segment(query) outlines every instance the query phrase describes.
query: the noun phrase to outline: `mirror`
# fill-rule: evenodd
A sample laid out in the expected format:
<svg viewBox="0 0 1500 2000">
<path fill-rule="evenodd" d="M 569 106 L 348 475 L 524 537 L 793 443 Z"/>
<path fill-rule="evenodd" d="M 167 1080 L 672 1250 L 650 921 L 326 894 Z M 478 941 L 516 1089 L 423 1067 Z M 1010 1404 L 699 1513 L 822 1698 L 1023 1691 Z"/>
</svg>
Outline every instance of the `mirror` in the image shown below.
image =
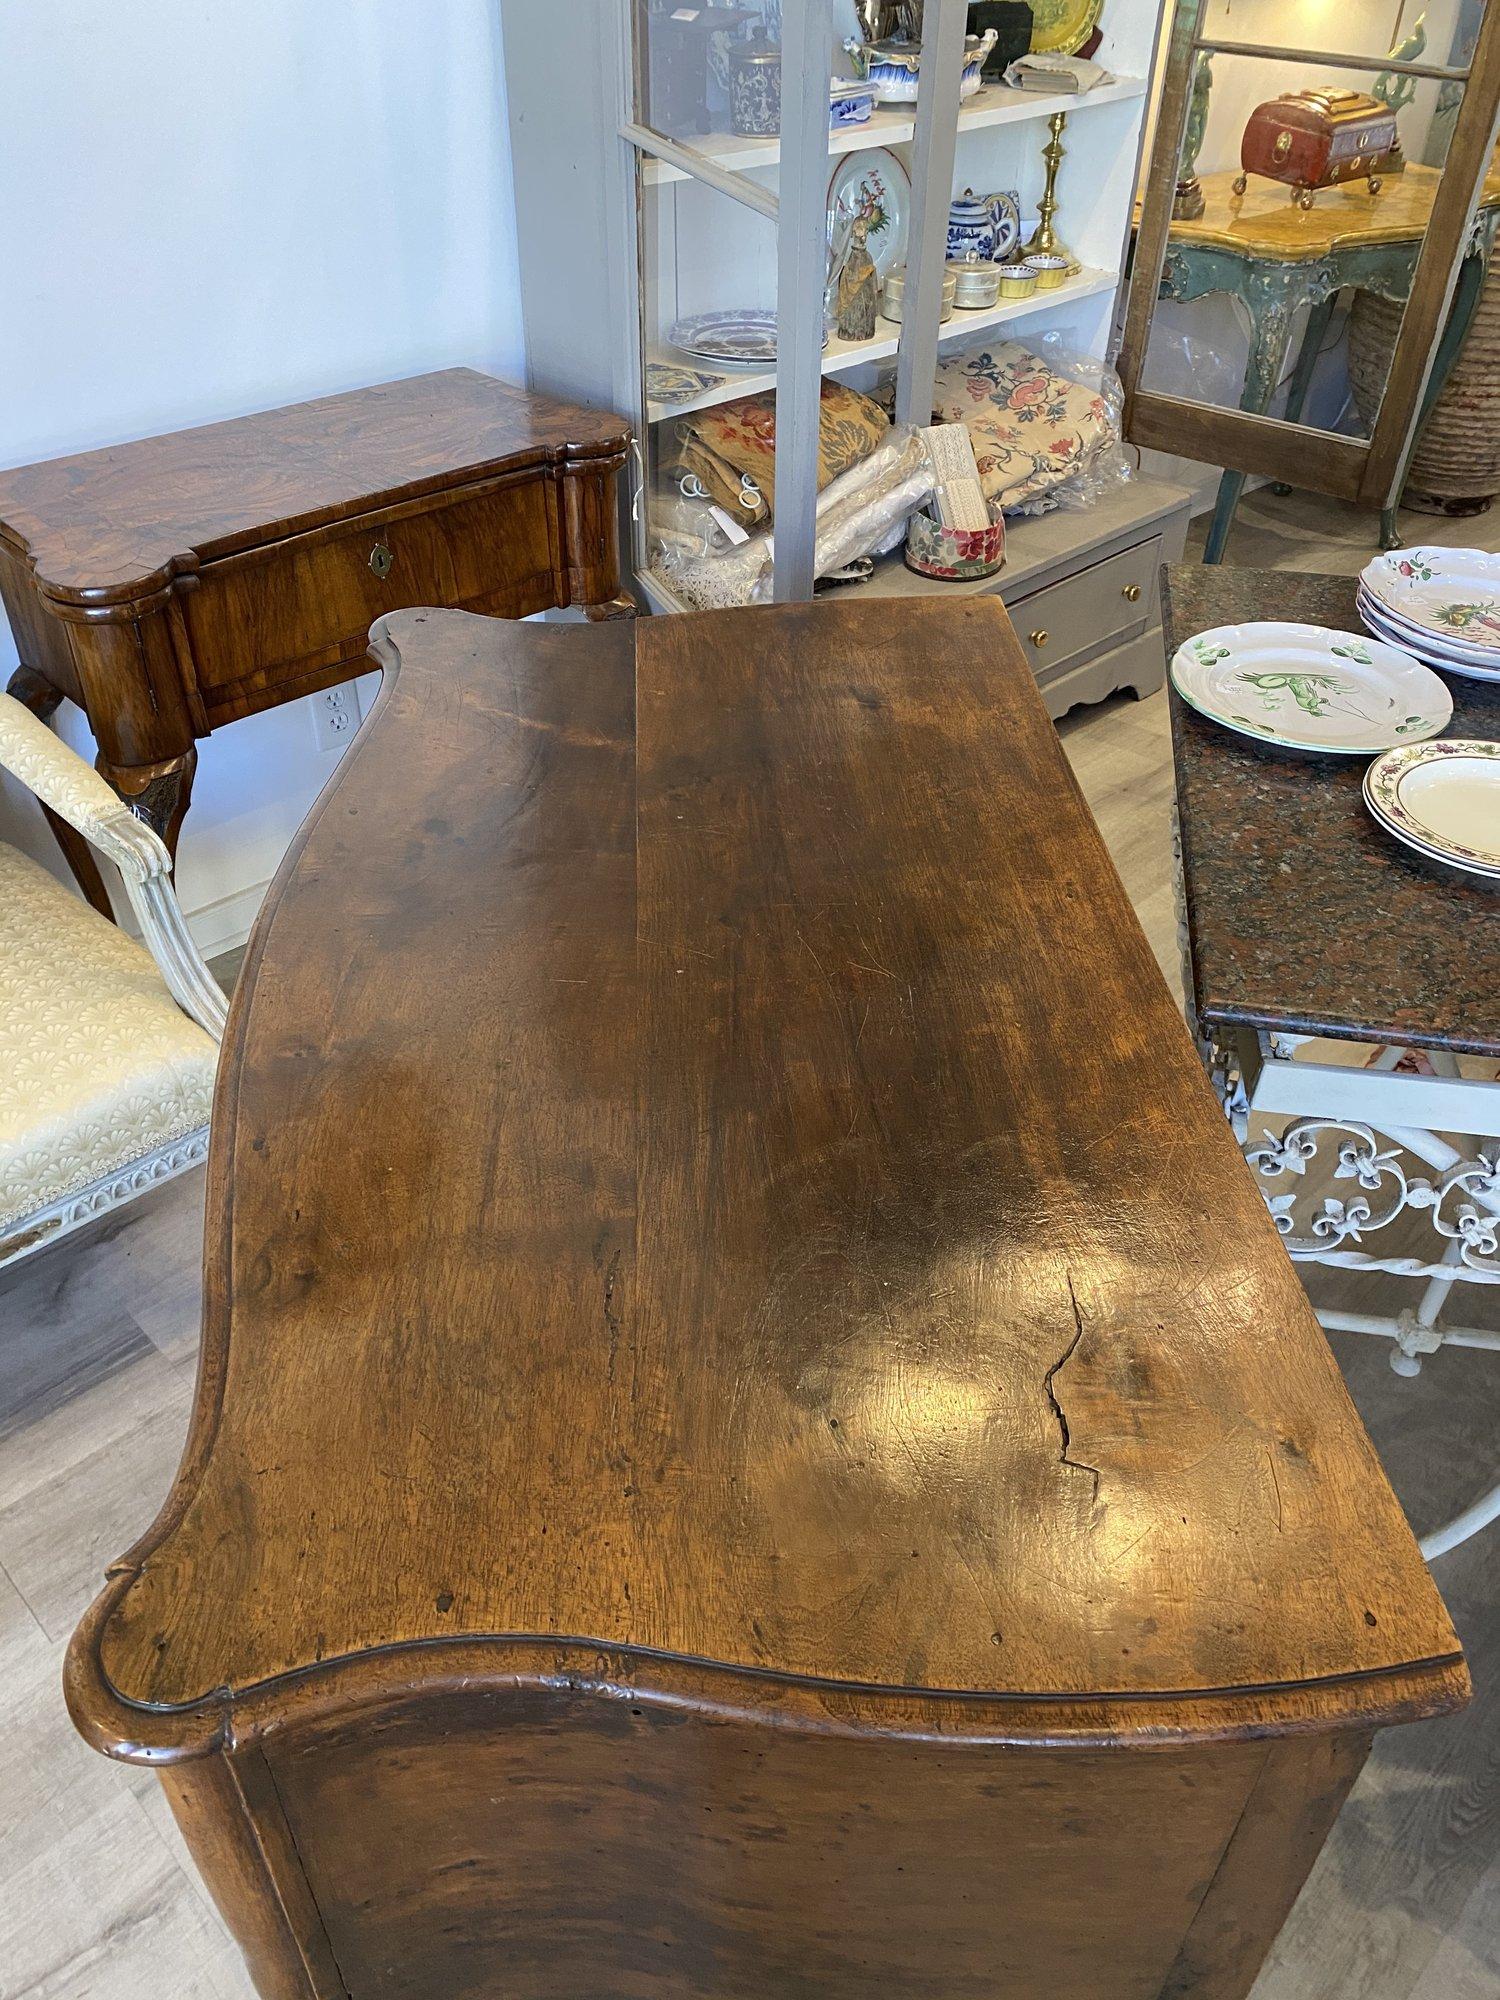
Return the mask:
<svg viewBox="0 0 1500 2000">
<path fill-rule="evenodd" d="M 1461 344 L 1500 222 L 1500 175 L 1490 165 L 1497 106 L 1497 24 L 1483 0 L 1382 0 L 1186 0 L 1170 10 L 1157 125 L 1139 211 L 1121 375 L 1127 390 L 1126 432 L 1135 442 L 1381 506 L 1394 493 L 1425 388 Z"/>
</svg>

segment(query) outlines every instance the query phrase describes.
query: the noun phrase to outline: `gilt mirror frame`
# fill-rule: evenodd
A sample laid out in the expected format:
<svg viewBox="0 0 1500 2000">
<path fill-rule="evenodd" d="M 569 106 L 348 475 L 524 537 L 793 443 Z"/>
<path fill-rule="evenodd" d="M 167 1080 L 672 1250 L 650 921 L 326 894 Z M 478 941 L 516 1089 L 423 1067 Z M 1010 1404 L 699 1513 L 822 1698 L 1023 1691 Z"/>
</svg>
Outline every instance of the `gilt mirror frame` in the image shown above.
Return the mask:
<svg viewBox="0 0 1500 2000">
<path fill-rule="evenodd" d="M 1140 217 L 1118 366 L 1125 392 L 1124 433 L 1131 442 L 1377 508 L 1394 502 L 1490 164 L 1500 113 L 1500 0 L 1488 0 L 1469 64 L 1456 66 L 1263 45 L 1207 36 L 1202 29 L 1209 0 L 1178 0 L 1165 62 L 1155 135 Z M 1345 70 L 1394 73 L 1462 85 L 1463 94 L 1396 342 L 1385 392 L 1370 438 L 1359 439 L 1248 411 L 1224 408 L 1144 389 L 1139 385 L 1168 251 L 1178 170 L 1198 59 L 1203 53 L 1281 60 Z"/>
</svg>

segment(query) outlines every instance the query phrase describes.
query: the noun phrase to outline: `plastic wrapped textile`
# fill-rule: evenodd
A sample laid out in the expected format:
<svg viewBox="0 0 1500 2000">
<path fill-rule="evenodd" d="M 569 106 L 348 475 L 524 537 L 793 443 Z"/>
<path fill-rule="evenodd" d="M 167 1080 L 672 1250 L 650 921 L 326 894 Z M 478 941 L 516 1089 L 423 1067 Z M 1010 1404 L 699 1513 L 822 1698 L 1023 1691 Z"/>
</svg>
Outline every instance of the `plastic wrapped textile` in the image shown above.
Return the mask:
<svg viewBox="0 0 1500 2000">
<path fill-rule="evenodd" d="M 1056 505 L 1086 507 L 1103 491 L 1133 477 L 1133 467 L 1120 442 L 1123 394 L 1118 376 L 1104 363 L 1071 347 L 1060 334 L 1045 334 L 1029 345 L 1007 341 L 949 356 L 940 363 L 934 383 L 935 416 L 942 422 L 965 422 L 971 433 L 985 497 L 1008 513 L 1042 511 Z"/>
<path fill-rule="evenodd" d="M 899 539 L 906 519 L 933 491 L 934 473 L 919 435 L 907 426 L 892 430 L 873 453 L 829 483 L 818 498 L 813 574 L 822 577 L 844 568 L 855 559 Z M 724 608 L 738 604 L 770 601 L 773 587 L 774 533 L 757 534 L 726 553 L 688 557 L 664 546 L 652 565 L 671 588 L 697 608 Z"/>
</svg>

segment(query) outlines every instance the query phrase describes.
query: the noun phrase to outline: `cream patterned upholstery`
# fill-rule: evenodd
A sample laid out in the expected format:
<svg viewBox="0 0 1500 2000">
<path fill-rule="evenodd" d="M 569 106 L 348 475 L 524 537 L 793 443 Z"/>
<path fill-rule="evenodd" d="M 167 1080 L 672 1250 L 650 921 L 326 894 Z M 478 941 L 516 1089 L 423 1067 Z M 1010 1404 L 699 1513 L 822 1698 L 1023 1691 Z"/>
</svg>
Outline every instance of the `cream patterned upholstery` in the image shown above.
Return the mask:
<svg viewBox="0 0 1500 2000">
<path fill-rule="evenodd" d="M 158 835 L 130 812 L 106 782 L 40 720 L 12 697 L 0 698 L 0 763 L 111 860 L 130 882 L 170 872 L 170 858 Z"/>
<path fill-rule="evenodd" d="M 207 1126 L 217 1054 L 215 1039 L 178 1009 L 151 955 L 27 857 L 0 843 L 0 1260 L 9 1226 Z M 69 800 L 75 811 L 95 800 Z M 88 829 L 95 838 L 108 830 L 96 824 Z"/>
</svg>

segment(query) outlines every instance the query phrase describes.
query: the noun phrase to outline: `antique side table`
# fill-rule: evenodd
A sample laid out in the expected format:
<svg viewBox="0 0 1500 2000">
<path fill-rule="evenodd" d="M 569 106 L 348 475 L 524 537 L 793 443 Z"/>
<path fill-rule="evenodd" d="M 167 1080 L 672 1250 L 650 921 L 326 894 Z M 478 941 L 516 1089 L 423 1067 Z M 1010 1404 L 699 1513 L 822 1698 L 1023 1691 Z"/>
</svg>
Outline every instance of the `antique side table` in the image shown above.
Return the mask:
<svg viewBox="0 0 1500 2000">
<path fill-rule="evenodd" d="M 65 1684 L 75 1722 L 98 1749 L 154 1767 L 266 2000 L 1033 2000 L 1242 2000 L 1379 1728 L 1454 1708 L 1468 1691 L 1456 1637 L 1079 793 L 1004 611 L 977 598 L 798 605 L 563 629 L 413 610 L 380 625 L 381 699 L 269 892 L 232 1006 L 211 1138 L 204 1353 L 184 1467 L 157 1523 L 118 1564 L 71 1646 Z"/>
<path fill-rule="evenodd" d="M 1390 1339 L 1393 1367 L 1408 1375 L 1445 1342 L 1500 1350 L 1500 1331 L 1442 1323 L 1453 1290 L 1500 1285 L 1500 957 L 1500 897 L 1493 885 L 1425 861 L 1380 831 L 1362 803 L 1363 759 L 1282 756 L 1200 717 L 1171 692 L 1185 926 L 1185 988 L 1207 1061 L 1293 1260 L 1421 1282 L 1417 1300 L 1385 1315 L 1321 1311 L 1326 1326 Z M 1354 578 L 1184 565 L 1163 573 L 1168 657 L 1185 638 L 1216 625 L 1265 618 L 1361 631 Z M 1453 676 L 1450 736 L 1500 740 L 1500 687 Z M 1500 1482 L 1421 1545 L 1432 1558 L 1500 1516 Z M 1348 1043 L 1370 1045 L 1347 1064 L 1330 1059 Z M 1422 1050 L 1421 1072 L 1399 1059 Z"/>
<path fill-rule="evenodd" d="M 175 849 L 196 762 L 195 740 L 223 724 L 345 680 L 364 667 L 370 623 L 387 611 L 414 604 L 460 606 L 511 618 L 575 603 L 603 616 L 634 609 L 620 594 L 614 482 L 629 442 L 622 420 L 534 395 L 469 369 L 455 369 L 0 473 L 0 593 L 22 660 L 9 691 L 46 719 L 66 695 L 86 710 L 106 779 Z M 110 905 L 86 847 L 55 819 L 54 828 L 91 900 L 108 915 Z"/>
<path fill-rule="evenodd" d="M 1413 161 L 1371 197 L 1362 181 L 1319 191 L 1310 211 L 1299 208 L 1282 185 L 1253 176 L 1243 197 L 1234 193 L 1235 174 L 1227 170 L 1200 178 L 1206 207 L 1198 219 L 1172 221 L 1160 295 L 1181 303 L 1220 293 L 1239 299 L 1250 319 L 1250 348 L 1239 408 L 1265 414 L 1279 388 L 1299 310 L 1308 309 L 1305 328 L 1288 390 L 1286 419 L 1295 423 L 1301 415 L 1324 335 L 1342 289 L 1363 289 L 1389 299 L 1406 300 L 1442 173 Z M 1473 236 L 1424 398 L 1424 414 L 1440 394 L 1472 320 L 1500 212 L 1500 174 L 1492 171 L 1482 193 Z M 1245 474 L 1231 469 L 1222 476 L 1203 561 L 1219 563 L 1245 483 Z M 1381 546 L 1396 547 L 1395 504 L 1382 511 Z"/>
</svg>

